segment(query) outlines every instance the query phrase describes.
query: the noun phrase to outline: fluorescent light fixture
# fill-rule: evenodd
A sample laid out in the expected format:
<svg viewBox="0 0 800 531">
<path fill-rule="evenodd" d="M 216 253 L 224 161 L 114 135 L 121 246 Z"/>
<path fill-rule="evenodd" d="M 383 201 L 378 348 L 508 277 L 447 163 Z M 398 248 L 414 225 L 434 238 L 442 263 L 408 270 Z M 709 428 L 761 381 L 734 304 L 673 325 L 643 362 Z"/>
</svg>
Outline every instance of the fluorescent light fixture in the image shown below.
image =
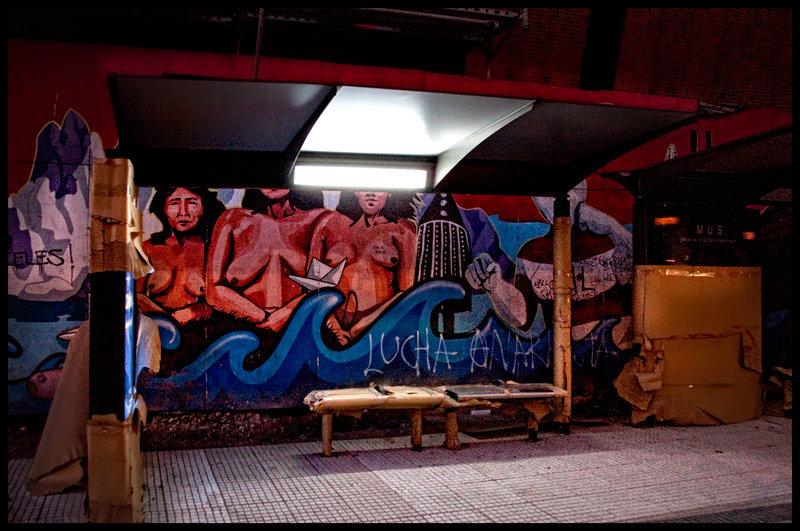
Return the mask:
<svg viewBox="0 0 800 531">
<path fill-rule="evenodd" d="M 437 156 L 468 138 L 523 108 L 530 107 L 530 100 L 500 97 L 349 86 L 342 86 L 316 121 L 304 142 L 301 152 L 353 153 L 377 155 L 420 156 Z"/>
<path fill-rule="evenodd" d="M 388 190 L 397 189 L 425 189 L 428 181 L 428 169 L 416 167 L 404 167 L 352 165 L 298 164 L 294 167 L 294 185 L 336 189 L 341 188 L 374 189 Z"/>
</svg>

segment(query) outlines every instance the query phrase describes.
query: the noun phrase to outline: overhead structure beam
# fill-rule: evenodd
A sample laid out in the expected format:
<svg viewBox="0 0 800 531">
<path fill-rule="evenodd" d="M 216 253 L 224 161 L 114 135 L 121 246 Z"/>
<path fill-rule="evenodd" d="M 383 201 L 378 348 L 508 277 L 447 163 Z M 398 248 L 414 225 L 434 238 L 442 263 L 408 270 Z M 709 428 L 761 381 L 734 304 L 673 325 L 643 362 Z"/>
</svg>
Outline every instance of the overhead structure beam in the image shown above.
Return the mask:
<svg viewBox="0 0 800 531">
<path fill-rule="evenodd" d="M 535 102 L 529 102 L 486 127 L 478 131 L 454 145 L 439 155 L 437 161 L 434 179 L 434 187 L 440 183 L 450 171 L 458 165 L 472 150 L 503 128 L 521 116 L 531 111 Z"/>
<path fill-rule="evenodd" d="M 111 156 L 131 159 L 136 169 L 137 185 L 157 186 L 163 184 L 215 187 L 222 186 L 243 187 L 253 186 L 286 187 L 291 185 L 290 174 L 305 140 L 318 118 L 337 92 L 337 86 L 293 83 L 276 83 L 176 78 L 148 78 L 109 76 L 109 83 L 119 137 L 119 148 L 108 151 Z"/>
<path fill-rule="evenodd" d="M 488 137 L 436 184 L 436 191 L 456 193 L 502 194 L 512 190 L 516 194 L 560 197 L 590 175 L 629 151 L 675 129 L 688 125 L 697 119 L 698 115 L 691 113 L 606 106 L 576 103 L 541 101 L 533 109 Z M 498 176 L 502 179 L 503 187 L 498 187 Z"/>
<path fill-rule="evenodd" d="M 499 82 L 389 69 L 380 70 L 315 65 L 292 61 L 281 63 L 281 81 L 242 79 L 214 79 L 164 74 L 152 77 L 110 76 L 109 81 L 120 143 L 109 155 L 131 159 L 136 168 L 136 185 L 157 186 L 163 184 L 214 187 L 291 187 L 294 163 L 302 156 L 327 159 L 409 163 L 425 162 L 433 176 L 426 190 L 456 193 L 541 195 L 560 196 L 613 160 L 641 144 L 698 118 L 700 114 L 697 102 L 616 93 L 592 92 Z M 266 69 L 277 72 L 271 61 Z"/>
<path fill-rule="evenodd" d="M 789 125 L 656 164 L 646 168 L 611 172 L 605 175 L 617 181 L 638 197 L 657 200 L 677 200 L 683 202 L 694 200 L 705 200 L 709 197 L 732 202 L 756 204 L 774 202 L 773 191 L 792 187 L 793 128 Z"/>
</svg>

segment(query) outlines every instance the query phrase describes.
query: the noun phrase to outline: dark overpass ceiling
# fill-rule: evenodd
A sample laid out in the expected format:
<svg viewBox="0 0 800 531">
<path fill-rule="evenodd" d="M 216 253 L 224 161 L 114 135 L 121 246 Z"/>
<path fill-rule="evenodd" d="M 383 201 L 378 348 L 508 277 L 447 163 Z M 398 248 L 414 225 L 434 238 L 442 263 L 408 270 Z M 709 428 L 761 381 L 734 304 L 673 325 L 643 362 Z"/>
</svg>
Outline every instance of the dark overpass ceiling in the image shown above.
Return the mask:
<svg viewBox="0 0 800 531">
<path fill-rule="evenodd" d="M 791 125 L 761 133 L 640 169 L 612 172 L 605 174 L 624 185 L 636 196 L 652 201 L 679 202 L 706 201 L 712 196 L 715 202 L 729 202 L 745 204 L 765 204 L 791 203 L 792 175 L 793 129 Z"/>
<path fill-rule="evenodd" d="M 413 68 L 443 73 L 462 74 L 466 54 L 484 45 L 514 26 L 527 24 L 526 8 L 178 8 L 8 8 L 8 37 L 37 39 L 253 55 L 260 40 L 260 55 L 401 68 Z"/>
<path fill-rule="evenodd" d="M 260 55 L 363 65 L 415 69 L 448 74 L 462 74 L 467 54 L 498 39 L 512 28 L 527 25 L 527 8 L 324 8 L 127 8 L 16 8 L 7 9 L 8 37 L 238 54 L 252 56 L 261 35 Z M 541 176 L 534 186 L 541 194 L 543 182 L 559 182 L 559 188 L 583 177 L 616 153 L 680 122 L 681 116 L 659 111 L 629 110 L 550 102 L 538 100 L 533 110 L 492 136 L 466 156 L 438 186 L 443 190 L 485 192 L 497 191 L 492 176 L 501 170 L 512 188 L 527 193 L 532 185 L 531 173 Z M 594 131 L 592 145 L 584 152 L 574 152 L 585 142 L 554 127 L 575 121 L 584 124 L 584 132 Z M 647 125 L 642 131 L 627 130 L 620 136 L 603 124 L 628 123 L 632 120 Z M 594 128 L 585 123 L 602 115 L 608 117 Z M 548 131 L 546 144 L 533 131 Z M 618 120 L 614 113 L 625 115 L 625 120 Z M 548 179 L 547 175 L 560 175 L 560 179 Z M 598 130 L 611 135 L 596 135 Z"/>
</svg>

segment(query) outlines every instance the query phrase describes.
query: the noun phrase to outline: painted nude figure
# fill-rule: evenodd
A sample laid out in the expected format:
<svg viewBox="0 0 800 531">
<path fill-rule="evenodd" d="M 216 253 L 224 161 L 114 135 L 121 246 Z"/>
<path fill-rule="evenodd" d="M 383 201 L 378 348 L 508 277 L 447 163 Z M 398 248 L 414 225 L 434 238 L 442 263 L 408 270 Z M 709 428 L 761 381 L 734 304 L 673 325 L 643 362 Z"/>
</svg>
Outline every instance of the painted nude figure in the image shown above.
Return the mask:
<svg viewBox="0 0 800 531">
<path fill-rule="evenodd" d="M 162 222 L 163 230 L 153 235 L 143 243 L 143 249 L 153 265 L 153 272 L 137 281 L 138 301 L 141 312 L 161 312 L 169 314 L 181 325 L 207 319 L 212 313 L 205 300 L 204 268 L 206 245 L 216 218 L 225 208 L 215 195 L 205 190 L 179 187 L 157 190 L 150 205 L 150 210 Z"/>
<path fill-rule="evenodd" d="M 386 205 L 393 197 L 389 192 L 361 191 L 351 194 L 343 193 L 337 211 L 328 213 L 321 220 L 314 233 L 309 253 L 309 261 L 315 258 L 332 267 L 347 260 L 338 287 L 345 296 L 345 302 L 326 323 L 341 345 L 345 345 L 362 332 L 388 307 L 395 298 L 413 284 L 416 249 L 416 233 L 414 223 L 403 216 L 413 212 L 408 202 L 403 203 L 401 196 L 397 196 L 397 205 Z"/>
<path fill-rule="evenodd" d="M 159 375 L 167 375 L 191 363 L 200 354 L 199 341 L 204 337 L 203 328 L 213 313 L 205 298 L 205 267 L 206 247 L 216 219 L 225 209 L 223 203 L 217 199 L 216 193 L 205 189 L 179 187 L 157 189 L 148 209 L 161 221 L 162 229 L 143 243 L 143 249 L 150 259 L 153 269 L 150 274 L 137 280 L 137 302 L 141 312 L 169 315 L 182 329 L 180 346 L 174 350 L 164 350 L 161 361 Z"/>
<path fill-rule="evenodd" d="M 258 334 L 263 346 L 244 361 L 247 369 L 253 369 L 263 364 L 271 352 L 269 343 L 274 341 L 274 333 L 281 331 L 304 294 L 302 287 L 289 279 L 288 275 L 304 275 L 312 233 L 320 217 L 327 211 L 322 206 L 321 195 L 318 202 L 305 204 L 302 194 L 285 189 L 252 189 L 245 192 L 241 208 L 229 208 L 218 220 L 209 245 L 206 272 L 206 294 L 208 302 L 215 310 L 232 317 L 239 323 L 249 323 Z"/>
</svg>

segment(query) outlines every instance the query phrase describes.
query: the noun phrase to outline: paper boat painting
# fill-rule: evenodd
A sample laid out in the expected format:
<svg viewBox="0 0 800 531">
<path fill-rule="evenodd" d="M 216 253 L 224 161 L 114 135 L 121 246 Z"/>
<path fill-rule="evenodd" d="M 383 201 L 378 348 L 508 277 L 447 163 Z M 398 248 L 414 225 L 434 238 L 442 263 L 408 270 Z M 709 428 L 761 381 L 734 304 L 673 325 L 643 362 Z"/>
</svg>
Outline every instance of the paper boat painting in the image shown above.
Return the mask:
<svg viewBox="0 0 800 531">
<path fill-rule="evenodd" d="M 289 278 L 304 287 L 310 290 L 319 289 L 325 287 L 336 287 L 340 281 L 344 267 L 347 259 L 344 259 L 334 267 L 331 267 L 313 257 L 305 278 L 294 275 L 288 275 Z"/>
<path fill-rule="evenodd" d="M 76 334 L 79 327 L 75 327 L 65 330 L 57 335 L 57 338 L 62 340 L 71 341 Z"/>
</svg>

